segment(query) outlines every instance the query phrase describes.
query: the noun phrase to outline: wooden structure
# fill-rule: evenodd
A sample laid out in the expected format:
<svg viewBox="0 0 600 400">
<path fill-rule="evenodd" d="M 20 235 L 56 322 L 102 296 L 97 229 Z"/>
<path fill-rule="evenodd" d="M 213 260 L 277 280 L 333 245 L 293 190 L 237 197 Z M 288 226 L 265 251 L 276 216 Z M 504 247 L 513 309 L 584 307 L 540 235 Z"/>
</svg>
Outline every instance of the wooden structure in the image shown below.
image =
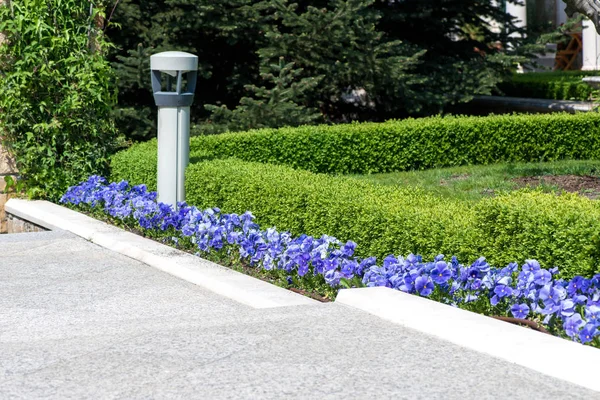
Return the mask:
<svg viewBox="0 0 600 400">
<path fill-rule="evenodd" d="M 579 69 L 577 63 L 577 59 L 583 48 L 582 35 L 581 33 L 570 33 L 567 35 L 571 38 L 564 49 L 559 49 L 556 54 L 554 70 L 562 70 L 566 71 Z"/>
</svg>

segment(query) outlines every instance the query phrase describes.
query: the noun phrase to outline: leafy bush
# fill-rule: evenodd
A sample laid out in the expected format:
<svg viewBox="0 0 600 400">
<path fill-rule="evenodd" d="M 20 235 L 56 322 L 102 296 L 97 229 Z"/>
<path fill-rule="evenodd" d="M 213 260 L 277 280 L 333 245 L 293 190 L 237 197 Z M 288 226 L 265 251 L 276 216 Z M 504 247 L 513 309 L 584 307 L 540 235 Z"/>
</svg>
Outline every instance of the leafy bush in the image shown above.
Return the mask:
<svg viewBox="0 0 600 400">
<path fill-rule="evenodd" d="M 544 270 L 536 260 L 528 260 L 520 267 L 515 262 L 501 269 L 491 267 L 482 256 L 469 266 L 461 265 L 454 256 L 448 263 L 441 254 L 431 262 L 424 262 L 420 256 L 411 254 L 406 258 L 389 255 L 378 266 L 375 257 L 359 258 L 354 255 L 357 244 L 351 241 L 342 243 L 333 237 L 325 235 L 318 238 L 306 235 L 293 236 L 272 228 L 264 230 L 254 222 L 250 211 L 243 214 L 224 214 L 212 207 L 202 211 L 193 206 L 181 205 L 178 210 L 156 201 L 156 192 L 148 192 L 144 185 L 131 187 L 126 182 L 106 184 L 102 178 L 92 176 L 89 180 L 69 189 L 61 201 L 105 218 L 154 238 L 160 239 L 211 258 L 225 261 L 232 266 L 246 266 L 245 272 L 250 272 L 265 276 L 285 287 L 297 287 L 325 294 L 332 299 L 339 287 L 384 286 L 488 315 L 512 315 L 517 318 L 530 318 L 538 323 L 543 322 L 552 333 L 579 342 L 599 347 L 600 308 L 597 300 L 600 295 L 600 273 L 591 279 L 576 277 L 569 281 L 555 278 L 559 269 Z"/>
<path fill-rule="evenodd" d="M 200 159 L 236 157 L 243 160 L 285 165 L 318 173 L 346 174 L 350 173 L 363 174 L 464 165 L 489 164 L 500 162 L 517 162 L 552 161 L 563 159 L 600 159 L 600 115 L 592 113 L 574 115 L 564 113 L 540 115 L 509 115 L 482 117 L 437 117 L 372 123 L 308 126 L 294 128 L 266 129 L 201 137 L 192 137 L 191 142 L 191 163 Z M 156 140 L 133 146 L 124 153 L 118 154 L 114 163 L 115 168 L 122 168 L 120 160 L 125 158 L 133 160 L 155 157 Z"/>
<path fill-rule="evenodd" d="M 344 174 L 364 174 L 465 165 L 490 164 L 501 162 L 528 162 L 551 161 L 563 159 L 600 159 L 600 115 L 593 113 L 570 114 L 569 113 L 538 115 L 509 115 L 482 117 L 436 117 L 376 123 L 359 123 L 334 125 L 306 126 L 294 128 L 266 129 L 201 137 L 192 137 L 191 142 L 191 163 L 200 159 L 234 157 L 243 160 L 284 165 L 319 173 Z M 156 140 L 133 146 L 125 153 L 119 154 L 113 164 L 117 168 L 122 168 L 120 159 L 143 160 L 156 156 Z M 148 176 L 148 183 L 156 177 Z"/>
<path fill-rule="evenodd" d="M 581 71 L 574 71 L 569 73 L 561 72 L 550 72 L 519 74 L 512 75 L 510 79 L 498 85 L 498 89 L 507 96 L 531 98 L 551 99 L 560 100 L 577 100 L 584 101 L 589 100 L 594 89 L 590 86 L 582 81 L 582 78 L 587 75 L 592 75 L 595 73 L 588 73 Z"/>
<path fill-rule="evenodd" d="M 268 129 L 238 133 L 231 133 L 207 137 L 194 137 L 191 142 L 192 157 L 208 156 L 216 158 L 236 157 L 243 160 L 286 165 L 319 173 L 347 174 L 352 173 L 361 174 L 432 168 L 473 164 L 490 164 L 499 162 L 536 161 L 552 161 L 562 159 L 600 159 L 600 116 L 594 113 L 571 115 L 566 113 L 541 115 L 510 115 L 483 117 L 437 117 L 373 123 L 309 126 L 294 128 Z"/>
<path fill-rule="evenodd" d="M 477 257 L 478 253 L 473 248 L 469 228 L 472 223 L 469 210 L 462 203 L 440 200 L 415 189 L 399 189 L 380 186 L 348 179 L 315 174 L 305 171 L 294 171 L 287 167 L 245 162 L 237 160 L 216 160 L 193 164 L 188 168 L 186 188 L 188 202 L 203 207 L 218 205 L 229 212 L 243 212 L 251 209 L 260 224 L 282 228 L 296 234 L 306 233 L 312 235 L 331 234 L 343 240 L 353 240 L 360 244 L 361 254 L 382 257 L 391 253 L 418 253 L 432 258 L 441 252 L 459 255 L 464 258 Z M 456 236 L 455 232 L 465 232 Z"/>
<path fill-rule="evenodd" d="M 599 270 L 600 251 L 597 232 L 600 232 L 600 206 L 590 200 L 572 195 L 556 196 L 552 194 L 518 192 L 483 201 L 476 205 L 435 197 L 417 189 L 382 186 L 349 178 L 315 174 L 286 167 L 228 159 L 196 162 L 188 167 L 186 185 L 188 202 L 202 208 L 217 205 L 227 212 L 241 213 L 250 209 L 261 225 L 278 227 L 296 234 L 320 235 L 324 233 L 359 243 L 357 254 L 363 256 L 372 255 L 380 258 L 390 254 L 420 254 L 429 259 L 440 253 L 455 255 L 462 259 L 473 259 L 482 254 L 488 255 L 490 263 L 499 265 L 514 261 L 519 262 L 534 257 L 547 267 L 560 266 L 563 278 L 578 275 L 590 276 Z M 145 169 L 133 165 L 129 167 L 117 164 L 111 179 L 118 180 L 125 179 L 135 184 L 140 183 L 148 176 Z"/>
<path fill-rule="evenodd" d="M 600 270 L 600 205 L 595 201 L 570 193 L 558 196 L 537 191 L 531 192 L 520 191 L 501 196 L 480 201 L 476 206 L 476 218 L 478 230 L 481 234 L 482 254 L 493 254 L 495 262 L 502 264 L 520 259 L 525 256 L 542 260 L 548 266 L 560 265 L 563 276 L 590 275 Z"/>
<path fill-rule="evenodd" d="M 71 0 L 10 1 L 10 7 L 0 7 L 0 31 L 6 35 L 7 44 L 0 46 L 0 64 L 3 72 L 0 76 L 0 123 L 5 143 L 14 155 L 22 180 L 30 196 L 56 198 L 69 186 L 95 173 L 107 173 L 110 154 L 116 143 L 116 130 L 109 116 L 116 99 L 111 69 L 100 51 L 105 44 L 102 34 L 94 26 L 97 9 L 90 16 L 90 5 L 86 2 Z"/>
<path fill-rule="evenodd" d="M 157 148 L 157 139 L 152 140 L 134 145 L 128 149 L 117 153 L 112 157 L 111 164 L 111 173 L 113 177 L 124 177 L 119 179 L 126 179 L 135 184 L 139 184 L 143 183 L 153 190 L 157 189 L 157 165 L 158 161 Z"/>
</svg>

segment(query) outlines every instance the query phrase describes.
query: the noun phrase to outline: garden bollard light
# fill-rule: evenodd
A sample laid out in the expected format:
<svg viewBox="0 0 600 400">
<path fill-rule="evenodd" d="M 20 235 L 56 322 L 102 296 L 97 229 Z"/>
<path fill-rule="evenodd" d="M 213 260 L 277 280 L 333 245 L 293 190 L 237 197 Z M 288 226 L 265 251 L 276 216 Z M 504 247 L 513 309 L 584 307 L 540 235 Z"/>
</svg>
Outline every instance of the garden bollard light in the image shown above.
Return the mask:
<svg viewBox="0 0 600 400">
<path fill-rule="evenodd" d="M 172 205 L 177 209 L 177 203 L 185 201 L 185 170 L 189 161 L 190 107 L 193 101 L 197 77 L 198 57 L 189 53 L 174 51 L 167 51 L 150 56 L 150 63 L 152 86 L 155 102 L 158 107 L 158 170 L 157 181 L 158 201 Z M 173 77 L 177 79 L 174 88 L 171 81 Z M 162 82 L 163 72 L 166 76 L 166 81 Z"/>
</svg>

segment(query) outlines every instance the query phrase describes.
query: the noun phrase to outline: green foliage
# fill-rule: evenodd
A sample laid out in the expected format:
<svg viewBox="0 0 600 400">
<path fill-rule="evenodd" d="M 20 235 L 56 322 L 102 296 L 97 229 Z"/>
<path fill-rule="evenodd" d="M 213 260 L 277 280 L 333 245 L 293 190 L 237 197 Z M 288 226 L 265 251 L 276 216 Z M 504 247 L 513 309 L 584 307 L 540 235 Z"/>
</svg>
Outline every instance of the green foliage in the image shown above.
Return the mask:
<svg viewBox="0 0 600 400">
<path fill-rule="evenodd" d="M 319 236 L 326 233 L 342 240 L 352 240 L 358 243 L 357 253 L 361 256 L 376 256 L 380 259 L 389 254 L 418 253 L 429 259 L 440 253 L 458 256 L 465 264 L 484 254 L 495 267 L 514 261 L 522 263 L 525 259 L 536 258 L 546 267 L 560 266 L 563 278 L 579 274 L 588 276 L 600 270 L 597 264 L 600 254 L 598 235 L 600 228 L 600 206 L 595 202 L 573 195 L 557 195 L 534 192 L 518 192 L 483 201 L 475 205 L 431 195 L 419 189 L 382 186 L 344 177 L 337 177 L 296 170 L 288 167 L 226 159 L 202 161 L 190 165 L 187 171 L 186 189 L 188 202 L 202 208 L 218 206 L 225 212 L 244 212 L 250 209 L 262 227 L 272 226 L 298 234 L 304 233 Z M 133 183 L 141 183 L 148 179 L 143 170 L 122 157 L 115 159 L 112 180 L 126 179 Z"/>
<path fill-rule="evenodd" d="M 594 90 L 591 86 L 582 81 L 583 77 L 594 74 L 581 71 L 575 71 L 571 72 L 549 72 L 518 74 L 512 75 L 510 79 L 500 84 L 497 88 L 506 96 L 563 100 L 579 100 L 583 101 L 590 100 Z"/>
<path fill-rule="evenodd" d="M 537 59 L 541 54 L 545 54 L 550 50 L 546 44 L 556 44 L 559 48 L 565 48 L 571 40 L 571 33 L 582 31 L 581 23 L 583 16 L 579 15 L 568 18 L 565 22 L 554 28 L 551 21 L 554 17 L 548 18 L 537 12 L 540 8 L 532 7 L 527 7 L 528 15 L 527 19 L 526 36 L 515 50 L 516 53 L 522 55 L 526 58 L 521 65 L 526 71 L 537 68 L 542 69 L 547 68 L 538 64 Z M 541 23 L 536 23 L 534 19 Z M 530 12 L 534 15 L 529 16 Z"/>
<path fill-rule="evenodd" d="M 411 84 L 420 82 L 425 78 L 412 76 L 409 72 L 418 62 L 423 52 L 413 51 L 402 44 L 400 40 L 389 40 L 377 26 L 380 15 L 372 6 L 373 0 L 334 0 L 326 2 L 291 2 L 274 0 L 265 2 L 272 6 L 271 20 L 267 26 L 266 37 L 268 41 L 259 51 L 261 56 L 274 61 L 281 57 L 294 62 L 297 67 L 302 68 L 302 76 L 320 79 L 320 83 L 310 95 L 309 99 L 311 104 L 320 108 L 328 116 L 339 119 L 345 114 L 353 114 L 358 118 L 361 113 L 382 114 L 405 109 L 418 112 L 422 96 L 411 89 Z M 353 105 L 344 100 L 344 95 L 356 89 L 364 90 L 368 96 L 361 103 Z"/>
<path fill-rule="evenodd" d="M 319 82 L 320 78 L 298 78 L 303 71 L 294 67 L 294 63 L 285 63 L 281 57 L 278 64 L 268 65 L 262 68 L 261 77 L 270 87 L 250 85 L 246 85 L 246 90 L 252 93 L 254 97 L 243 97 L 238 105 L 234 110 L 230 110 L 225 106 L 205 105 L 206 109 L 212 112 L 208 122 L 194 127 L 191 134 L 208 134 L 221 133 L 227 131 L 243 131 L 248 129 L 312 124 L 322 119 L 320 113 L 316 110 L 308 108 L 300 104 L 304 99 L 306 92 L 312 90 Z"/>
<path fill-rule="evenodd" d="M 128 180 L 133 184 L 146 184 L 152 190 L 156 190 L 157 186 L 157 164 L 158 160 L 157 149 L 157 140 L 155 139 L 141 143 L 132 146 L 128 149 L 117 153 L 112 157 L 111 164 L 111 173 L 113 177 L 121 177 Z"/>
<path fill-rule="evenodd" d="M 512 115 L 481 117 L 437 117 L 373 123 L 308 126 L 293 128 L 270 129 L 192 138 L 191 145 L 192 158 L 197 154 L 208 155 L 216 158 L 235 157 L 243 160 L 285 165 L 314 172 L 338 174 L 359 174 L 424 169 L 463 165 L 487 164 L 522 161 L 529 162 L 568 159 L 600 159 L 600 117 L 597 113 L 566 114 Z"/>
<path fill-rule="evenodd" d="M 590 276 L 600 271 L 600 206 L 598 202 L 572 194 L 563 194 L 558 196 L 537 191 L 531 192 L 521 191 L 498 197 L 483 200 L 476 205 L 477 230 L 481 233 L 482 254 L 491 255 L 498 263 L 503 264 L 526 257 L 530 259 L 543 260 L 547 266 L 560 266 L 561 277 L 571 277 L 575 275 Z"/>
<path fill-rule="evenodd" d="M 199 60 L 199 79 L 191 114 L 196 123 L 206 118 L 205 104 L 222 104 L 233 109 L 246 94 L 245 85 L 259 82 L 259 58 L 256 52 L 264 39 L 263 25 L 260 6 L 254 0 L 159 0 L 153 1 L 131 0 L 120 0 L 111 19 L 116 24 L 108 25 L 107 34 L 115 48 L 109 55 L 118 77 L 119 95 L 118 127 L 130 138 L 137 140 L 146 140 L 156 136 L 156 110 L 151 90 L 149 67 L 150 54 L 172 50 L 186 51 L 197 55 Z"/>
<path fill-rule="evenodd" d="M 113 109 L 112 115 L 120 131 L 126 133 L 128 138 L 136 140 L 156 136 L 156 109 L 152 93 L 149 89 L 151 85 L 149 74 L 151 52 L 140 45 L 127 51 L 127 56 L 116 55 L 118 61 L 111 64 L 118 78 L 119 94 L 119 106 Z"/>
<path fill-rule="evenodd" d="M 521 1 L 513 0 L 502 2 L 487 0 L 437 0 L 433 1 L 413 0 L 394 1 L 384 0 L 375 0 L 373 7 L 380 12 L 381 18 L 378 27 L 390 40 L 400 40 L 415 51 L 425 51 L 418 69 L 418 74 L 426 78 L 422 83 L 412 87 L 413 91 L 425 97 L 420 115 L 429 115 L 442 112 L 447 105 L 470 101 L 474 95 L 489 95 L 496 85 L 514 68 L 528 59 L 518 51 L 521 46 L 523 29 L 517 28 L 514 24 L 516 19 L 505 12 L 502 3 L 515 3 Z M 494 22 L 504 27 L 495 29 Z"/>
<path fill-rule="evenodd" d="M 119 109 L 116 114 L 119 126 L 128 137 L 137 140 L 155 137 L 156 124 L 147 63 L 149 55 L 161 51 L 177 49 L 197 54 L 200 62 L 198 88 L 191 115 L 195 124 L 209 119 L 209 125 L 198 127 L 198 132 L 203 132 L 302 124 L 313 121 L 316 109 L 323 118 L 334 122 L 359 120 L 377 121 L 408 116 L 437 114 L 450 104 L 468 101 L 476 94 L 490 94 L 494 87 L 523 57 L 502 51 L 502 45 L 516 47 L 520 40 L 507 34 L 516 30 L 509 16 L 491 0 L 390 1 L 374 0 L 161 0 L 157 1 L 121 0 L 111 21 L 121 25 L 121 30 L 108 27 L 107 32 L 117 49 L 110 55 L 119 77 Z M 287 88 L 317 80 L 297 98 L 291 97 L 274 107 L 271 81 L 266 82 L 261 74 L 270 63 L 277 65 L 281 57 L 294 65 Z M 245 119 L 233 109 L 238 109 L 265 116 Z M 490 19 L 502 22 L 506 28 L 497 33 L 489 23 Z M 212 118 L 204 107 L 207 103 L 219 107 Z M 293 111 L 295 118 L 280 118 L 288 107 Z"/>
<path fill-rule="evenodd" d="M 107 173 L 108 158 L 116 143 L 117 134 L 109 115 L 116 101 L 112 71 L 100 51 L 94 51 L 90 48 L 105 49 L 104 37 L 95 27 L 94 18 L 99 11 L 95 8 L 91 16 L 89 3 L 73 0 L 24 0 L 10 2 L 10 7 L 0 7 L 0 29 L 6 36 L 7 44 L 0 46 L 0 64 L 3 72 L 0 76 L 0 121 L 4 142 L 15 156 L 20 175 L 29 196 L 55 199 L 63 193 L 67 186 L 87 178 L 90 174 Z"/>
</svg>

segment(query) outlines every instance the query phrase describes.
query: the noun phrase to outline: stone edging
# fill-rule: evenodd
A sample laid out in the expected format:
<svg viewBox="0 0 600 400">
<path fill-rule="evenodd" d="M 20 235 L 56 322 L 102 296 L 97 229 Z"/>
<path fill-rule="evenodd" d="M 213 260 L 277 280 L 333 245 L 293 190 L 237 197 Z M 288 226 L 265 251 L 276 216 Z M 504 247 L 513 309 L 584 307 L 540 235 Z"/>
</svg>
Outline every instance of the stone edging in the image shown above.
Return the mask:
<svg viewBox="0 0 600 400">
<path fill-rule="evenodd" d="M 17 171 L 14 159 L 8 151 L 0 144 L 0 233 L 4 233 L 8 231 L 8 223 L 4 209 L 5 204 L 12 194 L 8 193 L 5 193 L 6 186 L 5 177 L 10 176 L 14 179 L 16 179 Z M 2 4 L 2 0 L 0 0 L 0 7 Z M 1 35 L 0 33 L 0 44 L 1 42 Z"/>
<path fill-rule="evenodd" d="M 6 213 L 6 232 L 0 232 L 10 234 L 20 233 L 37 232 L 46 231 L 48 230 L 40 226 L 29 221 L 24 220 L 20 218 L 9 213 Z"/>
</svg>

